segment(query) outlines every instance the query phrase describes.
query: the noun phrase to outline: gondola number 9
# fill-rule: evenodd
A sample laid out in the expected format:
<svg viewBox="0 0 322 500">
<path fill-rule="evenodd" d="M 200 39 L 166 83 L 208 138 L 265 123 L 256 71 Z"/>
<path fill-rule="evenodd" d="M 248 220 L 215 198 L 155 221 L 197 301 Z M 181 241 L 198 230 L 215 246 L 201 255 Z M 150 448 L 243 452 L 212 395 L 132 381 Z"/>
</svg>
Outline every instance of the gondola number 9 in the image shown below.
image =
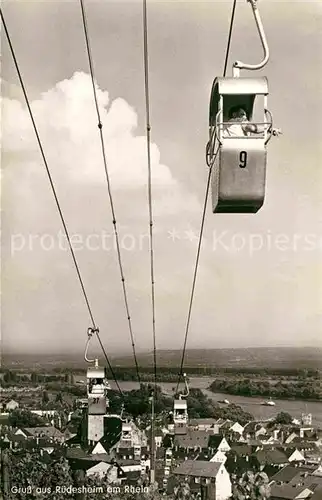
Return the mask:
<svg viewBox="0 0 322 500">
<path fill-rule="evenodd" d="M 247 165 L 247 152 L 245 151 L 241 151 L 239 157 L 240 164 L 239 165 L 240 168 L 245 168 Z"/>
</svg>

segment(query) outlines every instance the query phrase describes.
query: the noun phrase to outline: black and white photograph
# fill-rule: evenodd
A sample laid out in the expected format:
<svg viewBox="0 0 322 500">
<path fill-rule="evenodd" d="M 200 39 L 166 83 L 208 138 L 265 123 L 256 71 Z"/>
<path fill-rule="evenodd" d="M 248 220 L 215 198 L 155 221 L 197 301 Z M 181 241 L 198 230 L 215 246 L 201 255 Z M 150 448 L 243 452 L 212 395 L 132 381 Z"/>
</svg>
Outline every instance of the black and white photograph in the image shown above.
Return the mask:
<svg viewBox="0 0 322 500">
<path fill-rule="evenodd" d="M 0 500 L 322 500 L 322 122 L 322 2 L 303 0 L 1 0 L 1 330 L 0 343 Z"/>
</svg>

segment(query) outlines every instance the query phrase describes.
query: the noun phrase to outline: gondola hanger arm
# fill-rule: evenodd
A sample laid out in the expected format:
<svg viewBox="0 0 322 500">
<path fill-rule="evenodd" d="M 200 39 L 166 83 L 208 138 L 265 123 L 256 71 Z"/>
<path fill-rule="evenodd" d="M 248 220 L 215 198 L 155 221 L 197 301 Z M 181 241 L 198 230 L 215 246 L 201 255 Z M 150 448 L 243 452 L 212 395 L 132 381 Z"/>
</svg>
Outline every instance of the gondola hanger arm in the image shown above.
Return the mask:
<svg viewBox="0 0 322 500">
<path fill-rule="evenodd" d="M 254 17 L 257 27 L 260 38 L 264 52 L 264 56 L 263 60 L 259 63 L 254 65 L 241 62 L 242 61 L 235 61 L 233 65 L 233 77 L 240 77 L 240 69 L 254 70 L 258 70 L 264 67 L 267 63 L 269 59 L 269 49 L 263 25 L 260 16 L 257 4 L 257 0 L 247 0 L 251 5 Z"/>
<path fill-rule="evenodd" d="M 185 372 L 183 375 L 185 384 L 186 391 L 185 394 L 181 394 L 179 395 L 179 399 L 185 398 L 189 396 L 189 388 Z"/>
<path fill-rule="evenodd" d="M 87 333 L 88 337 L 85 348 L 84 358 L 87 363 L 95 363 L 95 366 L 98 366 L 98 359 L 89 359 L 88 356 L 88 350 L 90 342 L 94 333 L 98 333 L 100 329 L 96 328 L 94 329 L 90 327 L 89 329 L 88 327 Z"/>
</svg>

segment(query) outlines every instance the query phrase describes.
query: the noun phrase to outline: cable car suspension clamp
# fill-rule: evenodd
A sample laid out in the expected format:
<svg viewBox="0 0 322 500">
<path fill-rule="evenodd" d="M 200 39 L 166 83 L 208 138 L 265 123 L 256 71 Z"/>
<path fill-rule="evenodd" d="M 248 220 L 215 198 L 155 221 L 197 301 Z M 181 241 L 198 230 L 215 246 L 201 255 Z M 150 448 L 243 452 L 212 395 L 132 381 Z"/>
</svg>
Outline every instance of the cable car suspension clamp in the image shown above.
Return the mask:
<svg viewBox="0 0 322 500">
<path fill-rule="evenodd" d="M 186 392 L 185 394 L 179 394 L 179 399 L 185 398 L 189 396 L 189 388 L 185 372 L 183 375 L 185 384 Z"/>
<path fill-rule="evenodd" d="M 259 13 L 257 5 L 257 0 L 247 0 L 247 2 L 251 3 L 253 13 L 259 34 L 263 48 L 264 52 L 264 58 L 259 64 L 255 65 L 247 64 L 240 61 L 236 61 L 233 65 L 233 77 L 240 77 L 240 69 L 257 70 L 263 68 L 267 63 L 269 59 L 269 49 L 264 30 L 263 25 Z"/>
<path fill-rule="evenodd" d="M 95 363 L 95 366 L 99 365 L 98 364 L 98 360 L 96 359 L 89 359 L 87 356 L 89 345 L 93 335 L 99 333 L 99 328 L 95 328 L 89 327 L 87 331 L 88 338 L 86 343 L 84 357 L 85 361 L 89 363 Z"/>
</svg>

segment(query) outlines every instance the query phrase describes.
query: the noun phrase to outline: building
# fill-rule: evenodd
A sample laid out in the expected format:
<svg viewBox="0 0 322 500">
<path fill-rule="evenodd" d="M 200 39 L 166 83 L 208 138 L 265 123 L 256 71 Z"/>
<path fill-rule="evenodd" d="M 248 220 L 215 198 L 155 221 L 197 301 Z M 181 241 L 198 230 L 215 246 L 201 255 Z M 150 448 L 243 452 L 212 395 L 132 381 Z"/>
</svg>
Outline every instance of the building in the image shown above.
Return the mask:
<svg viewBox="0 0 322 500">
<path fill-rule="evenodd" d="M 174 475 L 185 480 L 191 486 L 191 490 L 203 490 L 204 493 L 204 497 L 210 500 L 228 500 L 231 496 L 232 490 L 230 477 L 223 463 L 204 461 L 187 460 L 174 470 Z"/>
<path fill-rule="evenodd" d="M 56 410 L 30 410 L 30 412 L 40 417 L 48 419 L 53 426 L 56 422 L 59 428 L 60 426 L 61 428 L 61 418 L 58 411 Z"/>
<path fill-rule="evenodd" d="M 222 451 L 218 449 L 215 454 L 210 460 L 210 462 L 216 462 L 225 464 L 226 460 L 227 462 L 227 457 L 225 453 Z"/>
<path fill-rule="evenodd" d="M 40 427 L 26 428 L 28 427 L 18 429 L 15 433 L 15 436 L 21 435 L 27 439 L 43 438 L 47 438 L 57 442 L 63 443 L 65 440 L 65 436 L 59 430 L 52 426 L 47 426 L 45 427 Z"/>
<path fill-rule="evenodd" d="M 214 433 L 214 434 L 218 434 L 219 432 L 219 427 L 217 423 L 218 419 L 208 418 L 197 418 L 195 419 L 190 419 L 188 425 L 188 426 L 194 430 L 206 431 L 210 431 Z"/>
<path fill-rule="evenodd" d="M 3 411 L 8 412 L 12 411 L 18 408 L 19 408 L 19 403 L 16 401 L 12 399 L 6 402 L 3 402 L 2 405 Z"/>
<path fill-rule="evenodd" d="M 252 455 L 252 460 L 258 471 L 263 471 L 266 466 L 272 466 L 276 467 L 281 468 L 288 464 L 289 460 L 286 454 L 281 451 L 276 449 L 270 450 L 260 450 Z"/>
<path fill-rule="evenodd" d="M 224 453 L 225 453 L 229 452 L 231 448 L 225 437 L 219 435 L 219 436 L 218 436 L 213 435 L 209 436 L 208 446 L 212 451 L 212 452 L 216 451 L 220 451 Z"/>
<path fill-rule="evenodd" d="M 312 414 L 310 413 L 302 413 L 301 420 L 303 426 L 312 426 Z"/>
</svg>

